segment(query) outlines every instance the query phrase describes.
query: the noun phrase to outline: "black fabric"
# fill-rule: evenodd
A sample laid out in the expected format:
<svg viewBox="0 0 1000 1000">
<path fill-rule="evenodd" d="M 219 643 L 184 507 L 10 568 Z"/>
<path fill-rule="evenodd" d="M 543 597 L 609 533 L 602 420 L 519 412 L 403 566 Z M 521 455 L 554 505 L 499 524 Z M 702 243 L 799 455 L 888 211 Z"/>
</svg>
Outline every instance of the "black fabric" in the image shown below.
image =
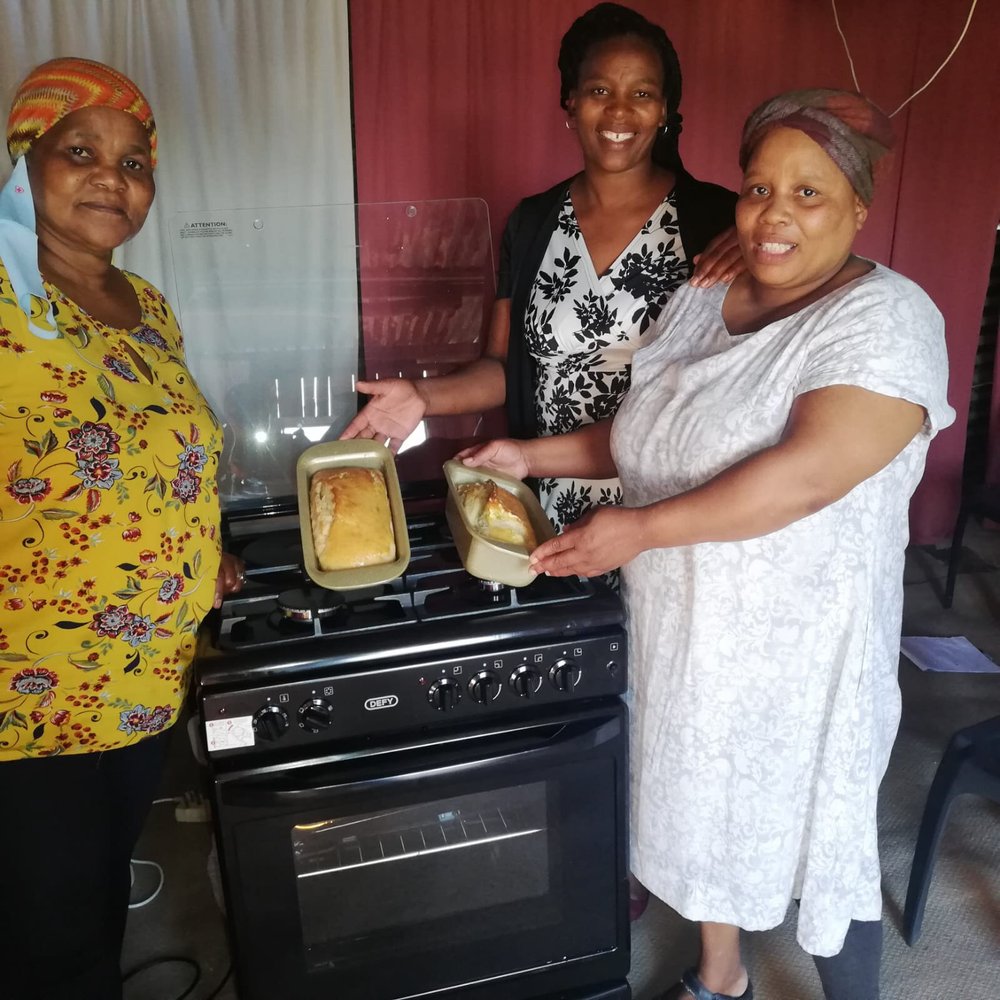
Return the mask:
<svg viewBox="0 0 1000 1000">
<path fill-rule="evenodd" d="M 822 983 L 826 1000 L 880 1000 L 879 982 L 882 952 L 883 930 L 881 921 L 861 921 L 853 920 L 850 925 L 841 951 L 836 955 L 828 957 L 813 956 Z"/>
<path fill-rule="evenodd" d="M 0 762 L 0 799 L 4 807 L 0 827 L 0 879 L 4 892 L 4 929 L 0 936 L 0 969 L 4 970 L 0 995 L 21 1000 L 121 1000 L 120 956 L 130 891 L 130 858 L 159 782 L 169 730 L 135 745 L 110 751 Z"/>
<path fill-rule="evenodd" d="M 524 316 L 533 283 L 573 177 L 541 193 L 524 199 L 511 214 L 502 238 L 497 297 L 511 299 L 510 332 L 506 365 L 506 406 L 509 435 L 518 438 L 536 438 L 535 394 L 536 378 L 534 365 L 526 346 L 524 327 Z M 703 251 L 710 240 L 733 224 L 736 194 L 720 186 L 699 181 L 682 169 L 677 174 L 674 190 L 682 245 L 689 260 Z"/>
</svg>

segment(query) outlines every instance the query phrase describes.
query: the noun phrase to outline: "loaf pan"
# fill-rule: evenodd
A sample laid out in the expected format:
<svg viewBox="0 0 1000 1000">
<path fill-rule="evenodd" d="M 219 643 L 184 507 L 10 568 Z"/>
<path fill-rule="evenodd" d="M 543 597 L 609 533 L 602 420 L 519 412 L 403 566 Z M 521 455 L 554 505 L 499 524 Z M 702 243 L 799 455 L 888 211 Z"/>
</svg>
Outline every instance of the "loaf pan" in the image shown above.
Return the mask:
<svg viewBox="0 0 1000 1000">
<path fill-rule="evenodd" d="M 390 450 L 377 442 L 359 439 L 322 443 L 310 447 L 300 454 L 296 467 L 297 493 L 304 568 L 308 576 L 318 585 L 331 590 L 346 591 L 381 585 L 402 575 L 410 561 L 410 548 L 401 494 L 393 456 Z M 381 471 L 386 484 L 397 556 L 394 561 L 374 565 L 336 570 L 323 570 L 319 565 L 313 540 L 309 512 L 309 489 L 311 478 L 320 469 L 362 467 Z"/>
<path fill-rule="evenodd" d="M 478 468 L 470 468 L 455 460 L 444 462 L 443 470 L 448 486 L 446 505 L 446 516 L 457 548 L 467 572 L 481 579 L 516 587 L 528 586 L 537 576 L 529 567 L 529 556 L 523 548 L 494 541 L 481 535 L 467 517 L 456 488 L 463 483 L 492 480 L 515 495 L 525 507 L 539 544 L 555 536 L 554 529 L 531 490 L 521 481 L 493 470 Z"/>
</svg>

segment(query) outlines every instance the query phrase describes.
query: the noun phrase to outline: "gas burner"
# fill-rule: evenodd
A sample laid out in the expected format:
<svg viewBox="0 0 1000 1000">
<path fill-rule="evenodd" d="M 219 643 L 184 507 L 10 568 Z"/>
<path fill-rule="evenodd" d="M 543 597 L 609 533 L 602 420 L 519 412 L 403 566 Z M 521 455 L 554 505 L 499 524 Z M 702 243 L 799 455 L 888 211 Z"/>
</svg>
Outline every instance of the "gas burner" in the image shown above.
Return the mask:
<svg viewBox="0 0 1000 1000">
<path fill-rule="evenodd" d="M 424 618 L 435 618 L 467 615 L 483 611 L 507 607 L 511 606 L 511 596 L 514 592 L 506 586 L 471 578 L 467 576 L 463 579 L 452 581 L 448 585 L 429 592 L 423 601 L 422 610 Z"/>
<path fill-rule="evenodd" d="M 303 587 L 285 591 L 278 595 L 277 602 L 281 616 L 289 620 L 299 622 L 310 622 L 332 616 L 343 606 L 344 600 L 341 594 L 317 587 Z"/>
</svg>

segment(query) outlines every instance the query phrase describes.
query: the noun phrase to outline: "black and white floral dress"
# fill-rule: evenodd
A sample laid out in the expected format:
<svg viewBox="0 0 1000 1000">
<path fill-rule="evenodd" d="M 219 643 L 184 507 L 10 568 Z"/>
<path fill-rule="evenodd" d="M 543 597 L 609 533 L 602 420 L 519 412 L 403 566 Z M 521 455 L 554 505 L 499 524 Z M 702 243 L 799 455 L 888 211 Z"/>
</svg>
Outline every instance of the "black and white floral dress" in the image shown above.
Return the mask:
<svg viewBox="0 0 1000 1000">
<path fill-rule="evenodd" d="M 536 411 L 540 436 L 561 434 L 614 415 L 630 384 L 631 360 L 642 336 L 678 286 L 690 276 L 691 268 L 681 242 L 674 196 L 672 191 L 604 275 L 597 276 L 576 218 L 571 198 L 568 193 L 531 290 L 525 317 L 526 342 L 537 372 Z M 540 497 L 547 514 L 559 531 L 596 505 L 621 503 L 619 480 L 543 479 L 540 483 Z"/>
</svg>

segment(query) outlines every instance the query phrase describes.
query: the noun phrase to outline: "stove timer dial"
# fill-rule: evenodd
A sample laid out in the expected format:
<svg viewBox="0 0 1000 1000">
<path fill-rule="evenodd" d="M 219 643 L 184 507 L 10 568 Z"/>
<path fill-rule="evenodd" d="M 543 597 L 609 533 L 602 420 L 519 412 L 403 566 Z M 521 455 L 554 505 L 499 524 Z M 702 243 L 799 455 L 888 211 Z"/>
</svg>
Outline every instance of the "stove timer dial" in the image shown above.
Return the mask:
<svg viewBox="0 0 1000 1000">
<path fill-rule="evenodd" d="M 264 740 L 273 741 L 282 737 L 288 728 L 289 724 L 288 714 L 276 704 L 268 704 L 257 711 L 253 717 L 253 727 L 257 736 Z"/>
<path fill-rule="evenodd" d="M 581 669 L 574 661 L 560 657 L 551 668 L 549 672 L 550 681 L 556 689 L 562 692 L 570 691 L 579 683 L 581 676 Z"/>
</svg>

